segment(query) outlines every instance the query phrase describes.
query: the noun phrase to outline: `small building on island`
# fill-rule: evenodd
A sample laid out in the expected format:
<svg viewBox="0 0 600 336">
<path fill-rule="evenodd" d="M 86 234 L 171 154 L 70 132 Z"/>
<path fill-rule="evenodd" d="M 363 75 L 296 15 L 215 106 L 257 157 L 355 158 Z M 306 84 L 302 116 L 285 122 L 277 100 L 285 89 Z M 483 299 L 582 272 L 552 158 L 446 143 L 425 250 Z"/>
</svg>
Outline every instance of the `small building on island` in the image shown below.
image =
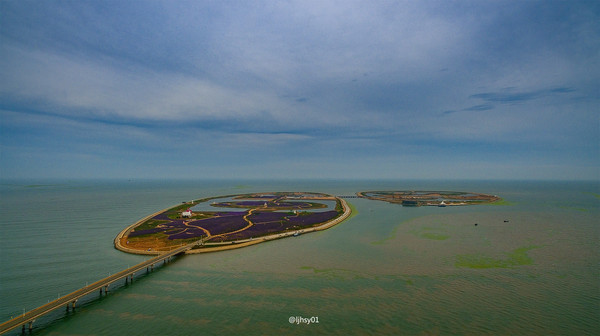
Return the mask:
<svg viewBox="0 0 600 336">
<path fill-rule="evenodd" d="M 186 218 L 191 218 L 192 216 L 192 211 L 189 209 L 187 209 L 187 210 L 181 213 L 181 217 Z"/>
</svg>

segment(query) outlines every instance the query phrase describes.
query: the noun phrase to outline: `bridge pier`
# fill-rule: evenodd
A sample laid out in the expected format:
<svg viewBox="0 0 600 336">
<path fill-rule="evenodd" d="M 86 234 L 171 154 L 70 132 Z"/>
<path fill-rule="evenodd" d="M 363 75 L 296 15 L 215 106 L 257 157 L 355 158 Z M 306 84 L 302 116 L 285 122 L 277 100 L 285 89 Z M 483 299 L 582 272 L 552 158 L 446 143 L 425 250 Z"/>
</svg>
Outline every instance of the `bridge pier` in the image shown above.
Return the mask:
<svg viewBox="0 0 600 336">
<path fill-rule="evenodd" d="M 107 294 L 108 290 L 108 286 L 110 285 L 105 285 L 105 286 L 100 288 L 100 295 L 102 295 L 103 289 L 104 287 L 104 294 Z"/>
<path fill-rule="evenodd" d="M 68 303 L 67 302 L 66 308 L 67 312 L 69 311 L 69 307 L 71 304 L 72 311 L 75 311 L 75 307 L 76 305 L 77 299 L 73 300 L 72 302 Z"/>
<path fill-rule="evenodd" d="M 26 326 L 27 324 L 27 328 L 29 332 L 30 333 L 31 333 L 33 328 L 33 324 L 34 320 L 30 321 L 29 322 L 22 325 L 22 334 L 25 334 Z"/>
</svg>

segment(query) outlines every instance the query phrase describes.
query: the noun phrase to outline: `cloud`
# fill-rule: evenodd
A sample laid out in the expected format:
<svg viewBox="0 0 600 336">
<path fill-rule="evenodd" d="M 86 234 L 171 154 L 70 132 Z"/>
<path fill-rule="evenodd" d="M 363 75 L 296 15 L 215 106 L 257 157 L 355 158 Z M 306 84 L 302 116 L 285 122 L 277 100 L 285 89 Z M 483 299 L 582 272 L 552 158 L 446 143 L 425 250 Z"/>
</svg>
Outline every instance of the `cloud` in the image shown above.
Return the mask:
<svg viewBox="0 0 600 336">
<path fill-rule="evenodd" d="M 477 105 L 473 106 L 463 109 L 463 111 L 485 111 L 493 109 L 493 105 L 491 104 L 479 104 L 481 105 Z"/>
<path fill-rule="evenodd" d="M 0 85 L 0 94 L 5 101 L 22 104 L 32 104 L 55 113 L 85 115 L 108 119 L 117 118 L 139 120 L 192 120 L 234 118 L 232 117 L 246 118 L 260 114 L 267 110 L 275 111 L 271 116 L 276 118 L 283 104 L 276 96 L 267 92 L 248 89 L 243 90 L 230 88 L 204 80 L 184 75 L 154 71 L 120 71 L 100 63 L 52 54 L 29 51 L 3 46 L 2 51 L 9 61 L 0 70 L 4 79 Z"/>
<path fill-rule="evenodd" d="M 266 163 L 277 161 L 277 155 L 296 155 L 329 167 L 355 158 L 366 172 L 369 164 L 387 166 L 385 155 L 404 158 L 407 151 L 430 163 L 443 152 L 471 148 L 473 160 L 509 150 L 518 152 L 549 145 L 562 150 L 557 154 L 564 158 L 581 148 L 591 156 L 598 154 L 590 149 L 599 139 L 595 112 L 598 103 L 600 19 L 595 6 L 585 2 L 572 3 L 507 1 L 503 3 L 430 1 L 408 2 L 328 1 L 246 2 L 147 1 L 142 5 L 136 2 L 49 2 L 11 1 L 2 3 L 3 19 L 0 48 L 0 106 L 11 111 L 11 121 L 0 124 L 3 133 L 35 138 L 26 145 L 51 150 L 46 144 L 62 145 L 49 139 L 64 133 L 64 143 L 82 141 L 92 150 L 121 159 L 120 152 L 150 154 L 153 148 L 165 161 L 188 152 L 217 158 L 215 166 L 240 165 L 246 155 L 264 158 Z M 37 134 L 16 122 L 17 115 L 23 123 L 30 119 L 45 120 L 44 127 L 36 127 Z M 448 155 L 440 165 L 450 164 Z"/>
<path fill-rule="evenodd" d="M 468 97 L 470 99 L 477 99 L 482 100 L 486 103 L 475 105 L 458 110 L 447 110 L 440 113 L 443 115 L 450 115 L 459 112 L 469 112 L 486 111 L 494 109 L 496 104 L 514 104 L 523 103 L 538 99 L 547 98 L 563 98 L 565 94 L 575 92 L 577 91 L 569 87 L 560 87 L 549 89 L 541 89 L 533 91 L 516 91 L 516 88 L 512 87 L 495 92 L 489 92 L 473 94 Z"/>
<path fill-rule="evenodd" d="M 567 87 L 558 87 L 560 88 L 548 89 L 544 89 L 535 91 L 523 92 L 512 92 L 515 91 L 511 88 L 501 92 L 492 92 L 480 93 L 469 96 L 472 98 L 481 99 L 488 102 L 507 103 L 512 103 L 523 102 L 544 97 L 553 96 L 557 94 L 562 94 L 576 91 L 574 89 Z"/>
</svg>

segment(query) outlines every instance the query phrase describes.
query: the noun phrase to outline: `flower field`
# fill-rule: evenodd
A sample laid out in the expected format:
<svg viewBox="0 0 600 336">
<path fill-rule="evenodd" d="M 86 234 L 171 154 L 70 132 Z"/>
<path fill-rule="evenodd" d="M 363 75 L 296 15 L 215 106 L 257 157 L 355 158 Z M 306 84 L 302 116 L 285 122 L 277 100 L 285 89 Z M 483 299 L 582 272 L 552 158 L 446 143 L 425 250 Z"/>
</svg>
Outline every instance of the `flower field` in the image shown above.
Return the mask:
<svg viewBox="0 0 600 336">
<path fill-rule="evenodd" d="M 332 220 L 341 215 L 341 211 L 335 209 L 325 210 L 329 206 L 318 201 L 321 200 L 336 200 L 333 196 L 321 194 L 285 192 L 235 195 L 234 201 L 220 202 L 214 202 L 209 205 L 220 208 L 232 208 L 232 211 L 196 211 L 184 214 L 191 207 L 200 202 L 185 203 L 162 212 L 139 224 L 126 235 L 127 247 L 134 248 L 141 245 L 145 248 L 153 244 L 162 247 L 205 238 L 206 243 L 223 242 L 233 242 L 247 240 L 252 238 L 309 228 Z M 327 211 L 312 212 L 313 209 L 322 209 Z"/>
</svg>

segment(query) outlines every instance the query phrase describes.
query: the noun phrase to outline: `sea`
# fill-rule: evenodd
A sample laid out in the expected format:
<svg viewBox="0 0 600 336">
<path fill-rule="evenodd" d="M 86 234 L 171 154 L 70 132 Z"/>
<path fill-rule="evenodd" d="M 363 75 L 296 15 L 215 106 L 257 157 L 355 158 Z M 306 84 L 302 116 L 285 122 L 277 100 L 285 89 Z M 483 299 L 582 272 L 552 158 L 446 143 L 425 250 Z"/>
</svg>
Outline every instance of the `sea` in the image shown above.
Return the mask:
<svg viewBox="0 0 600 336">
<path fill-rule="evenodd" d="M 498 204 L 454 207 L 411 207 L 360 198 L 346 198 L 354 210 L 351 218 L 327 230 L 281 239 L 230 251 L 180 256 L 148 273 L 136 274 L 133 283 L 114 283 L 106 295 L 91 294 L 78 302 L 75 311 L 59 309 L 35 321 L 30 335 L 435 335 L 600 335 L 600 183 L 577 181 L 369 180 L 76 180 L 2 181 L 0 187 L 0 320 L 5 321 L 151 257 L 124 253 L 113 248 L 113 238 L 124 228 L 147 215 L 185 201 L 212 196 L 275 191 L 321 192 L 348 197 L 359 191 L 401 190 L 448 190 L 494 194 L 503 198 Z M 20 327 L 5 334 L 21 335 Z"/>
</svg>

